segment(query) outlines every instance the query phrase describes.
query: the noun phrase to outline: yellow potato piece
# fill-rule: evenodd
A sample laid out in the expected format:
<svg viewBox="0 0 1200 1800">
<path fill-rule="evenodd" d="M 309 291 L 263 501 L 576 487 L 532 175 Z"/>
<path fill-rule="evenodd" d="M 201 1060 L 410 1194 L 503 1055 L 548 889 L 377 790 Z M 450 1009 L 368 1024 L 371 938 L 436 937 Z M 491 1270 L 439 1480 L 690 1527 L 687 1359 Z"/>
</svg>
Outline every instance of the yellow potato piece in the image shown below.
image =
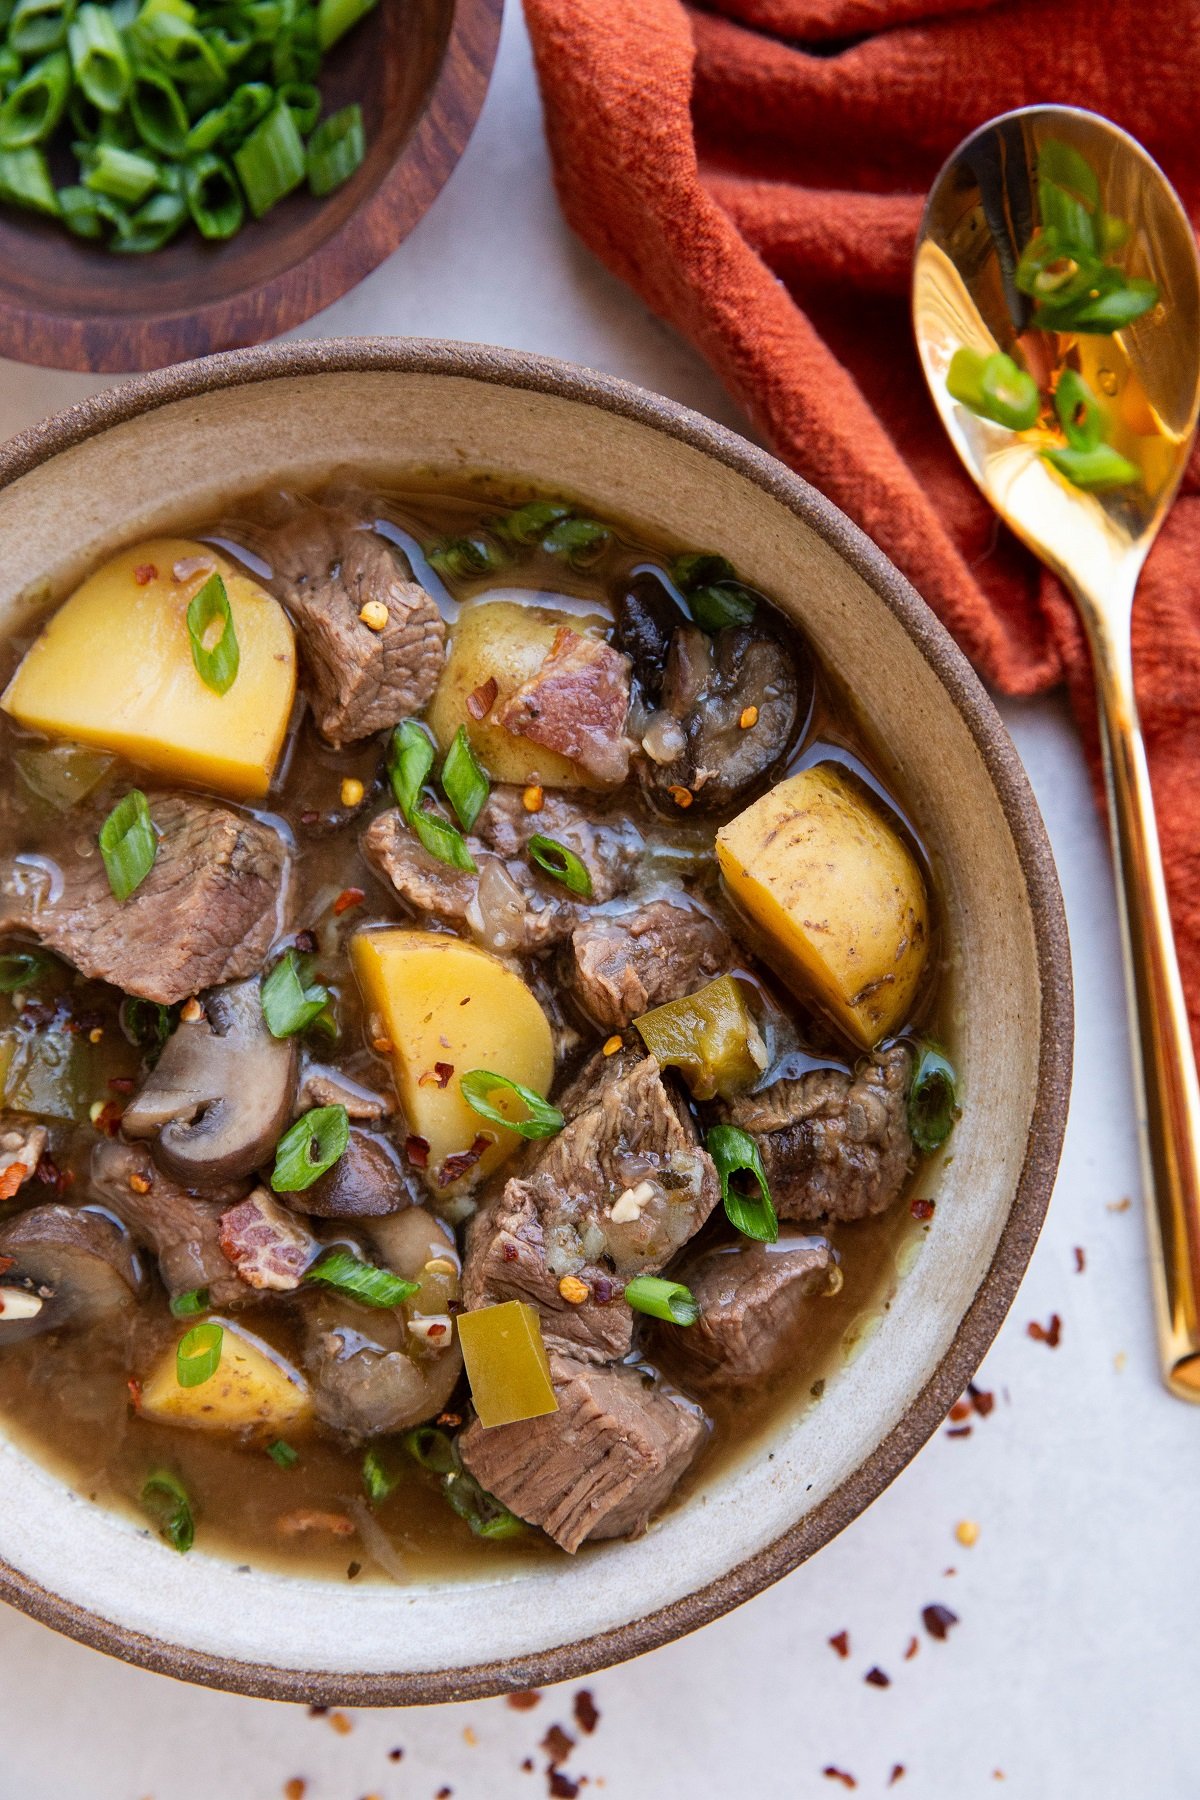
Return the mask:
<svg viewBox="0 0 1200 1800">
<path fill-rule="evenodd" d="M 551 1027 L 538 1001 L 519 975 L 495 957 L 466 942 L 445 935 L 401 928 L 385 928 L 358 933 L 350 942 L 353 965 L 370 1011 L 378 1015 L 392 1048 L 396 1085 L 409 1132 L 429 1143 L 427 1179 L 436 1193 L 483 1179 L 523 1141 L 475 1112 L 460 1093 L 460 1076 L 481 1068 L 546 1095 L 555 1073 Z M 442 1180 L 446 1157 L 468 1152 L 481 1134 L 495 1140 L 459 1182 Z M 453 1070 L 440 1087 L 438 1063 Z M 499 1092 L 491 1097 L 503 1112 L 509 1108 Z"/>
<path fill-rule="evenodd" d="M 161 776 L 190 782 L 242 800 L 266 795 L 283 745 L 295 693 L 296 661 L 293 630 L 279 602 L 208 546 L 182 539 L 153 539 L 120 553 L 86 580 L 50 618 L 18 668 L 0 703 L 22 725 L 49 735 L 112 751 Z M 238 678 L 223 696 L 206 687 L 194 665 L 186 620 L 187 606 L 215 566 L 225 580 L 240 653 Z M 199 557 L 209 566 L 176 580 L 172 570 Z M 154 578 L 139 584 L 135 570 L 155 569 Z"/>
<path fill-rule="evenodd" d="M 559 1410 L 543 1340 L 538 1312 L 531 1304 L 514 1300 L 463 1314 L 458 1320 L 459 1338 L 475 1408 L 481 1424 L 487 1428 L 530 1419 Z"/>
<path fill-rule="evenodd" d="M 922 873 L 908 847 L 866 797 L 832 765 L 822 764 L 790 776 L 717 832 L 718 862 L 734 901 L 765 934 L 767 956 L 802 997 L 816 1000 L 860 1046 L 868 1049 L 905 1021 L 924 968 L 929 930 L 927 898 Z"/>
<path fill-rule="evenodd" d="M 212 1431 L 236 1431 L 254 1427 L 277 1430 L 307 1422 L 312 1412 L 311 1393 L 303 1377 L 264 1341 L 225 1321 L 216 1321 L 224 1326 L 218 1370 L 206 1381 L 192 1388 L 180 1387 L 177 1376 L 177 1343 L 173 1343 L 142 1384 L 139 1411 L 142 1417 L 158 1422 Z"/>
<path fill-rule="evenodd" d="M 504 730 L 489 719 L 475 720 L 466 702 L 493 678 L 498 686 L 492 713 L 539 670 L 561 625 L 586 632 L 587 621 L 514 601 L 486 601 L 465 606 L 453 629 L 447 661 L 426 717 L 443 753 L 448 750 L 460 726 L 464 726 L 474 750 L 494 780 L 563 789 L 597 784 L 567 758 Z"/>
</svg>

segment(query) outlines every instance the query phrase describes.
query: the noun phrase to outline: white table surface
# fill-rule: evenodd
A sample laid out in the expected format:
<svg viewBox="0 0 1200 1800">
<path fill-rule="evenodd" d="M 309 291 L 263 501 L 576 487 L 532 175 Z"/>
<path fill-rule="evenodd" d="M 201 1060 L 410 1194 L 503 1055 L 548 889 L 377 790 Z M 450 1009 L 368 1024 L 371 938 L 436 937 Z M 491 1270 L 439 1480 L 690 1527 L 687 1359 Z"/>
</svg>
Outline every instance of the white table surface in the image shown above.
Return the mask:
<svg viewBox="0 0 1200 1800">
<path fill-rule="evenodd" d="M 611 1800 L 685 1800 L 738 1793 L 773 1800 L 846 1794 L 826 1766 L 852 1773 L 860 1795 L 1085 1800 L 1191 1800 L 1200 1790 L 1200 1666 L 1195 1518 L 1200 1472 L 1200 1414 L 1166 1397 L 1156 1377 L 1115 915 L 1105 846 L 1066 709 L 1048 702 L 1003 705 L 1047 819 L 1066 895 L 1078 988 L 1075 1092 L 1061 1179 L 1030 1273 L 979 1379 L 998 1402 L 966 1439 L 936 1438 L 873 1508 L 812 1562 L 736 1613 L 682 1642 L 588 1681 L 602 1717 L 565 1766 Z M 536 1710 L 519 1714 L 502 1701 L 350 1715 L 348 1731 L 297 1708 L 203 1692 L 108 1660 L 0 1608 L 0 1800 L 275 1800 L 294 1776 L 307 1781 L 305 1800 L 431 1800 L 445 1786 L 460 1800 L 523 1800 L 548 1792 L 538 1742 L 554 1721 L 571 1728 L 572 1687 L 548 1690 Z M 306 328 L 306 335 L 396 332 L 495 342 L 554 354 L 634 379 L 738 428 L 740 416 L 702 362 L 569 238 L 555 207 L 525 29 L 511 0 L 500 57 L 480 127 L 441 200 L 390 262 Z M 102 381 L 0 363 L 0 438 L 102 386 Z M 921 1630 L 921 1608 L 937 1600 L 961 1619 L 941 1644 Z M 1064 1324 L 1059 1349 L 1029 1339 L 1025 1327 L 1058 1311 Z M 955 1541 L 962 1520 L 979 1524 L 974 1548 Z M 840 1660 L 826 1640 L 845 1629 L 852 1653 Z M 893 1678 L 886 1690 L 863 1682 L 873 1664 Z"/>
</svg>

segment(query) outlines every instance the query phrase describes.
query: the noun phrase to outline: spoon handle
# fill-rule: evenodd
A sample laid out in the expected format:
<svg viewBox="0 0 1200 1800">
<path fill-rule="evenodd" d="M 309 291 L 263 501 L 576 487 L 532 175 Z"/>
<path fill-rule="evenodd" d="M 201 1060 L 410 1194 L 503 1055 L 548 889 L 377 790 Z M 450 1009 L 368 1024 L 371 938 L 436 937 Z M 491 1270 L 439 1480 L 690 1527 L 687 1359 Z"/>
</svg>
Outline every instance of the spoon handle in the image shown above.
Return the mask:
<svg viewBox="0 0 1200 1800">
<path fill-rule="evenodd" d="M 1119 624 L 1087 595 L 1078 596 L 1091 641 L 1109 805 L 1109 817 L 1119 899 L 1161 1364 L 1166 1385 L 1175 1396 L 1200 1403 L 1200 1087 L 1171 923 L 1148 768 L 1134 692 L 1127 612 Z"/>
</svg>

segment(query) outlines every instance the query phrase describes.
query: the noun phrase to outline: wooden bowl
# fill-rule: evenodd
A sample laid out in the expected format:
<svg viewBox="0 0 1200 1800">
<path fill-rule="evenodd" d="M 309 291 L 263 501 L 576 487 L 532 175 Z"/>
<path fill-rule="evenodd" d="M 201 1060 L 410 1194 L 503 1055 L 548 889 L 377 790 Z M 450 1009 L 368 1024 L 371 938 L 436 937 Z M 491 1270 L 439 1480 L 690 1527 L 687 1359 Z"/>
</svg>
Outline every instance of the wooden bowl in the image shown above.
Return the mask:
<svg viewBox="0 0 1200 1800">
<path fill-rule="evenodd" d="M 331 471 L 401 481 L 406 470 L 523 475 L 656 537 L 724 552 L 796 620 L 852 694 L 929 847 L 938 871 L 951 1006 L 950 1039 L 963 1079 L 964 1112 L 949 1158 L 929 1169 L 921 1190 L 937 1207 L 920 1255 L 815 1408 L 783 1415 L 738 1463 L 720 1467 L 640 1541 L 607 1544 L 497 1577 L 399 1588 L 245 1571 L 199 1549 L 182 1558 L 127 1520 L 87 1504 L 0 1435 L 0 1596 L 87 1643 L 175 1676 L 280 1699 L 353 1704 L 428 1703 L 573 1678 L 681 1635 L 754 1594 L 822 1546 L 873 1499 L 936 1429 L 973 1374 L 1018 1289 L 1049 1199 L 1065 1124 L 1071 1059 L 1072 1003 L 1067 935 L 1051 853 L 1020 761 L 991 703 L 947 633 L 885 557 L 823 497 L 761 450 L 679 406 L 595 373 L 491 348 L 351 339 L 276 346 L 165 371 L 103 394 L 0 448 L 0 625 L 12 625 L 47 579 L 60 592 L 123 542 L 211 516 L 231 490 L 314 484 Z"/>
<path fill-rule="evenodd" d="M 267 339 L 298 325 L 348 291 L 395 249 L 431 205 L 461 156 L 483 104 L 497 48 L 503 0 L 384 0 L 331 54 L 320 81 L 327 113 L 355 99 L 363 106 L 368 151 L 352 180 L 323 201 L 299 190 L 224 244 L 208 244 L 190 229 L 161 252 L 123 257 L 74 238 L 55 222 L 0 206 L 0 356 L 43 366 L 104 373 L 144 370 Z"/>
</svg>

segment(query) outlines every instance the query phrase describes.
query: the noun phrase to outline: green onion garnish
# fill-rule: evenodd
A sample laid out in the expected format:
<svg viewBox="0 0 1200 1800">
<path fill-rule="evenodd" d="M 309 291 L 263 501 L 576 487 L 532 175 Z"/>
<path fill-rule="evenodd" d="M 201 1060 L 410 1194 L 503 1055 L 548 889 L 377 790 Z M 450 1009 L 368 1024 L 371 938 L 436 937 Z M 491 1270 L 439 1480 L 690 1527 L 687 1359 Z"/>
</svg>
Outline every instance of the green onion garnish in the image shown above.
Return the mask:
<svg viewBox="0 0 1200 1800">
<path fill-rule="evenodd" d="M 0 153 L 0 199 L 28 210 L 51 216 L 60 216 L 60 208 L 46 156 L 39 147 L 28 148 Z"/>
<path fill-rule="evenodd" d="M 120 146 L 101 142 L 87 147 L 80 159 L 83 170 L 82 182 L 85 187 L 125 205 L 136 205 L 146 198 L 159 180 L 159 165 L 153 158 Z"/>
<path fill-rule="evenodd" d="M 564 1115 L 533 1090 L 507 1078 L 482 1069 L 465 1072 L 460 1078 L 459 1085 L 463 1097 L 474 1111 L 484 1118 L 528 1139 L 550 1138 L 564 1128 Z M 526 1110 L 527 1117 L 513 1119 L 493 1103 L 490 1096 L 497 1092 L 514 1096 Z"/>
<path fill-rule="evenodd" d="M 320 116 L 321 106 L 320 90 L 312 82 L 292 81 L 283 84 L 278 91 L 279 97 L 291 110 L 301 135 L 306 136 L 313 131 Z M 312 142 L 308 146 L 311 169 Z"/>
<path fill-rule="evenodd" d="M 1002 352 L 985 354 L 963 346 L 955 352 L 948 371 L 946 384 L 951 397 L 978 415 L 1010 430 L 1027 430 L 1036 423 L 1040 402 L 1037 385 L 1032 376 Z"/>
<path fill-rule="evenodd" d="M 460 1467 L 453 1439 L 447 1432 L 432 1425 L 423 1425 L 407 1432 L 403 1439 L 404 1447 L 422 1468 L 437 1474 L 445 1474 Z"/>
<path fill-rule="evenodd" d="M 530 857 L 544 872 L 563 884 L 573 893 L 584 898 L 592 898 L 593 886 L 590 874 L 585 864 L 574 852 L 560 842 L 542 834 L 534 834 L 528 841 L 527 850 Z"/>
<path fill-rule="evenodd" d="M 214 1376 L 220 1364 L 224 1332 L 223 1327 L 215 1322 L 210 1321 L 193 1326 L 179 1342 L 177 1349 L 176 1370 L 178 1386 L 189 1389 L 202 1385 Z"/>
<path fill-rule="evenodd" d="M 150 1475 L 142 1489 L 141 1503 L 158 1528 L 160 1536 L 176 1551 L 184 1553 L 191 1549 L 195 1536 L 194 1519 L 187 1491 L 177 1476 L 160 1469 Z"/>
<path fill-rule="evenodd" d="M 611 541 L 611 529 L 597 521 L 584 518 L 569 517 L 560 520 L 548 530 L 541 540 L 542 549 L 550 554 L 565 556 L 572 567 L 582 569 L 590 567 L 601 557 Z"/>
<path fill-rule="evenodd" d="M 361 109 L 356 103 L 341 109 L 316 126 L 307 144 L 307 166 L 309 186 L 314 196 L 323 197 L 342 185 L 362 164 L 365 154 L 365 137 Z"/>
<path fill-rule="evenodd" d="M 924 1154 L 932 1154 L 947 1140 L 958 1116 L 957 1080 L 954 1068 L 940 1047 L 932 1043 L 925 1043 L 920 1046 L 914 1068 L 908 1096 L 908 1120 L 910 1133 L 917 1148 Z"/>
<path fill-rule="evenodd" d="M 262 216 L 304 180 L 306 169 L 304 146 L 292 112 L 285 103 L 277 101 L 274 107 L 234 153 L 234 163 L 251 210 L 256 218 Z"/>
<path fill-rule="evenodd" d="M 271 1034 L 279 1040 L 295 1035 L 309 1027 L 327 1005 L 330 998 L 328 989 L 310 979 L 314 958 L 299 955 L 295 949 L 288 949 L 261 984 L 261 1004 L 265 1021 Z"/>
<path fill-rule="evenodd" d="M 406 1280 L 383 1268 L 365 1261 L 343 1248 L 334 1248 L 306 1271 L 305 1281 L 331 1288 L 346 1297 L 377 1309 L 393 1309 L 420 1291 L 420 1284 Z"/>
<path fill-rule="evenodd" d="M 122 1031 L 130 1043 L 149 1052 L 151 1058 L 155 1061 L 170 1036 L 174 1026 L 172 1010 L 160 1004 L 128 996 L 121 1003 L 119 1020 Z"/>
<path fill-rule="evenodd" d="M 87 3 L 78 6 L 69 28 L 68 42 L 75 79 L 89 100 L 104 113 L 114 113 L 120 110 L 129 95 L 132 77 L 130 60 L 109 6 Z"/>
<path fill-rule="evenodd" d="M 170 1311 L 175 1318 L 193 1317 L 206 1312 L 209 1308 L 210 1297 L 208 1288 L 197 1288 L 178 1295 L 170 1300 Z"/>
<path fill-rule="evenodd" d="M 270 1185 L 275 1192 L 287 1193 L 304 1191 L 311 1186 L 337 1162 L 349 1144 L 349 1122 L 346 1106 L 340 1104 L 313 1109 L 304 1114 L 278 1142 Z"/>
<path fill-rule="evenodd" d="M 14 952 L 0 956 L 0 993 L 10 993 L 27 990 L 49 973 L 53 965 L 47 956 L 38 952 Z"/>
<path fill-rule="evenodd" d="M 1085 491 L 1103 491 L 1140 481 L 1140 472 L 1136 465 L 1121 455 L 1110 445 L 1102 443 L 1089 450 L 1080 450 L 1069 448 L 1047 449 L 1040 453 L 1043 459 L 1073 485 Z"/>
<path fill-rule="evenodd" d="M 489 783 L 474 754 L 464 726 L 460 725 L 444 762 L 441 774 L 441 784 L 464 830 L 470 832 L 488 799 Z"/>
<path fill-rule="evenodd" d="M 516 544 L 529 545 L 540 541 L 550 529 L 571 515 L 571 507 L 561 502 L 532 501 L 497 519 L 493 526 L 503 537 Z"/>
<path fill-rule="evenodd" d="M 198 155 L 184 169 L 184 189 L 188 211 L 202 236 L 211 241 L 222 241 L 234 235 L 240 228 L 244 219 L 245 207 L 231 168 L 224 159 L 208 152 Z"/>
<path fill-rule="evenodd" d="M 319 0 L 317 11 L 317 38 L 321 49 L 326 51 L 374 7 L 376 0 Z"/>
<path fill-rule="evenodd" d="M 499 548 L 486 537 L 481 535 L 443 539 L 425 547 L 425 557 L 442 577 L 463 580 L 477 579 L 503 566 L 504 557 Z"/>
<path fill-rule="evenodd" d="M 61 47 L 66 43 L 69 22 L 74 9 L 74 0 L 18 0 L 11 12 L 8 25 L 8 41 L 14 51 L 22 57 L 38 56 Z"/>
<path fill-rule="evenodd" d="M 758 595 L 739 580 L 731 562 L 716 552 L 692 552 L 675 557 L 670 570 L 672 579 L 687 599 L 693 620 L 704 632 L 713 633 L 730 626 L 749 624 L 757 612 Z"/>
<path fill-rule="evenodd" d="M 289 1443 L 281 1439 L 276 1439 L 266 1446 L 266 1453 L 280 1468 L 290 1469 L 296 1466 L 300 1460 L 298 1453 Z"/>
<path fill-rule="evenodd" d="M 0 150 L 15 150 L 43 142 L 50 136 L 65 111 L 71 80 L 71 63 L 66 52 L 61 50 L 51 54 L 30 68 L 11 88 L 0 105 Z"/>
<path fill-rule="evenodd" d="M 1062 371 L 1054 391 L 1055 411 L 1070 447 L 1078 451 L 1091 451 L 1103 441 L 1104 415 L 1097 396 L 1075 369 L 1067 368 Z"/>
<path fill-rule="evenodd" d="M 225 582 L 219 573 L 213 572 L 189 602 L 186 616 L 193 661 L 198 674 L 207 687 L 219 695 L 225 695 L 236 680 L 240 663 L 240 650 Z M 214 639 L 212 628 L 219 623 L 221 630 Z"/>
<path fill-rule="evenodd" d="M 164 191 L 153 194 L 127 219 L 110 219 L 115 224 L 116 234 L 109 247 L 120 254 L 145 253 L 161 247 L 173 237 L 186 221 L 188 214 L 187 204 L 182 194 Z"/>
<path fill-rule="evenodd" d="M 759 1149 L 753 1138 L 738 1127 L 721 1123 L 707 1132 L 706 1147 L 715 1164 L 721 1184 L 722 1199 L 727 1217 L 740 1233 L 761 1242 L 776 1242 L 779 1235 L 779 1227 Z M 758 1189 L 757 1195 L 749 1195 L 732 1187 L 732 1177 L 741 1173 L 751 1175 Z"/>
<path fill-rule="evenodd" d="M 462 835 L 446 821 L 418 805 L 423 787 L 434 763 L 434 748 L 425 731 L 409 719 L 396 728 L 389 744 L 387 767 L 392 790 L 403 817 L 427 851 L 438 859 L 465 872 L 475 872 L 476 866 Z"/>
<path fill-rule="evenodd" d="M 99 835 L 99 846 L 112 893 L 119 903 L 123 903 L 133 894 L 153 868 L 157 855 L 158 841 L 145 794 L 134 788 L 115 806 L 103 823 Z"/>
<path fill-rule="evenodd" d="M 648 1275 L 641 1275 L 627 1283 L 624 1290 L 625 1299 L 636 1310 L 681 1326 L 693 1326 L 700 1318 L 700 1308 L 690 1290 L 683 1284 Z"/>
<path fill-rule="evenodd" d="M 483 1489 L 462 1467 L 454 1439 L 438 1427 L 426 1425 L 407 1432 L 402 1440 L 406 1449 L 423 1469 L 438 1476 L 445 1497 L 455 1512 L 466 1521 L 475 1535 L 494 1540 L 511 1537 L 526 1530 L 525 1523 Z"/>
<path fill-rule="evenodd" d="M 403 1479 L 403 1468 L 387 1462 L 378 1446 L 371 1446 L 364 1454 L 362 1465 L 362 1477 L 364 1490 L 371 1505 L 378 1505 L 385 1501 Z"/>
</svg>

